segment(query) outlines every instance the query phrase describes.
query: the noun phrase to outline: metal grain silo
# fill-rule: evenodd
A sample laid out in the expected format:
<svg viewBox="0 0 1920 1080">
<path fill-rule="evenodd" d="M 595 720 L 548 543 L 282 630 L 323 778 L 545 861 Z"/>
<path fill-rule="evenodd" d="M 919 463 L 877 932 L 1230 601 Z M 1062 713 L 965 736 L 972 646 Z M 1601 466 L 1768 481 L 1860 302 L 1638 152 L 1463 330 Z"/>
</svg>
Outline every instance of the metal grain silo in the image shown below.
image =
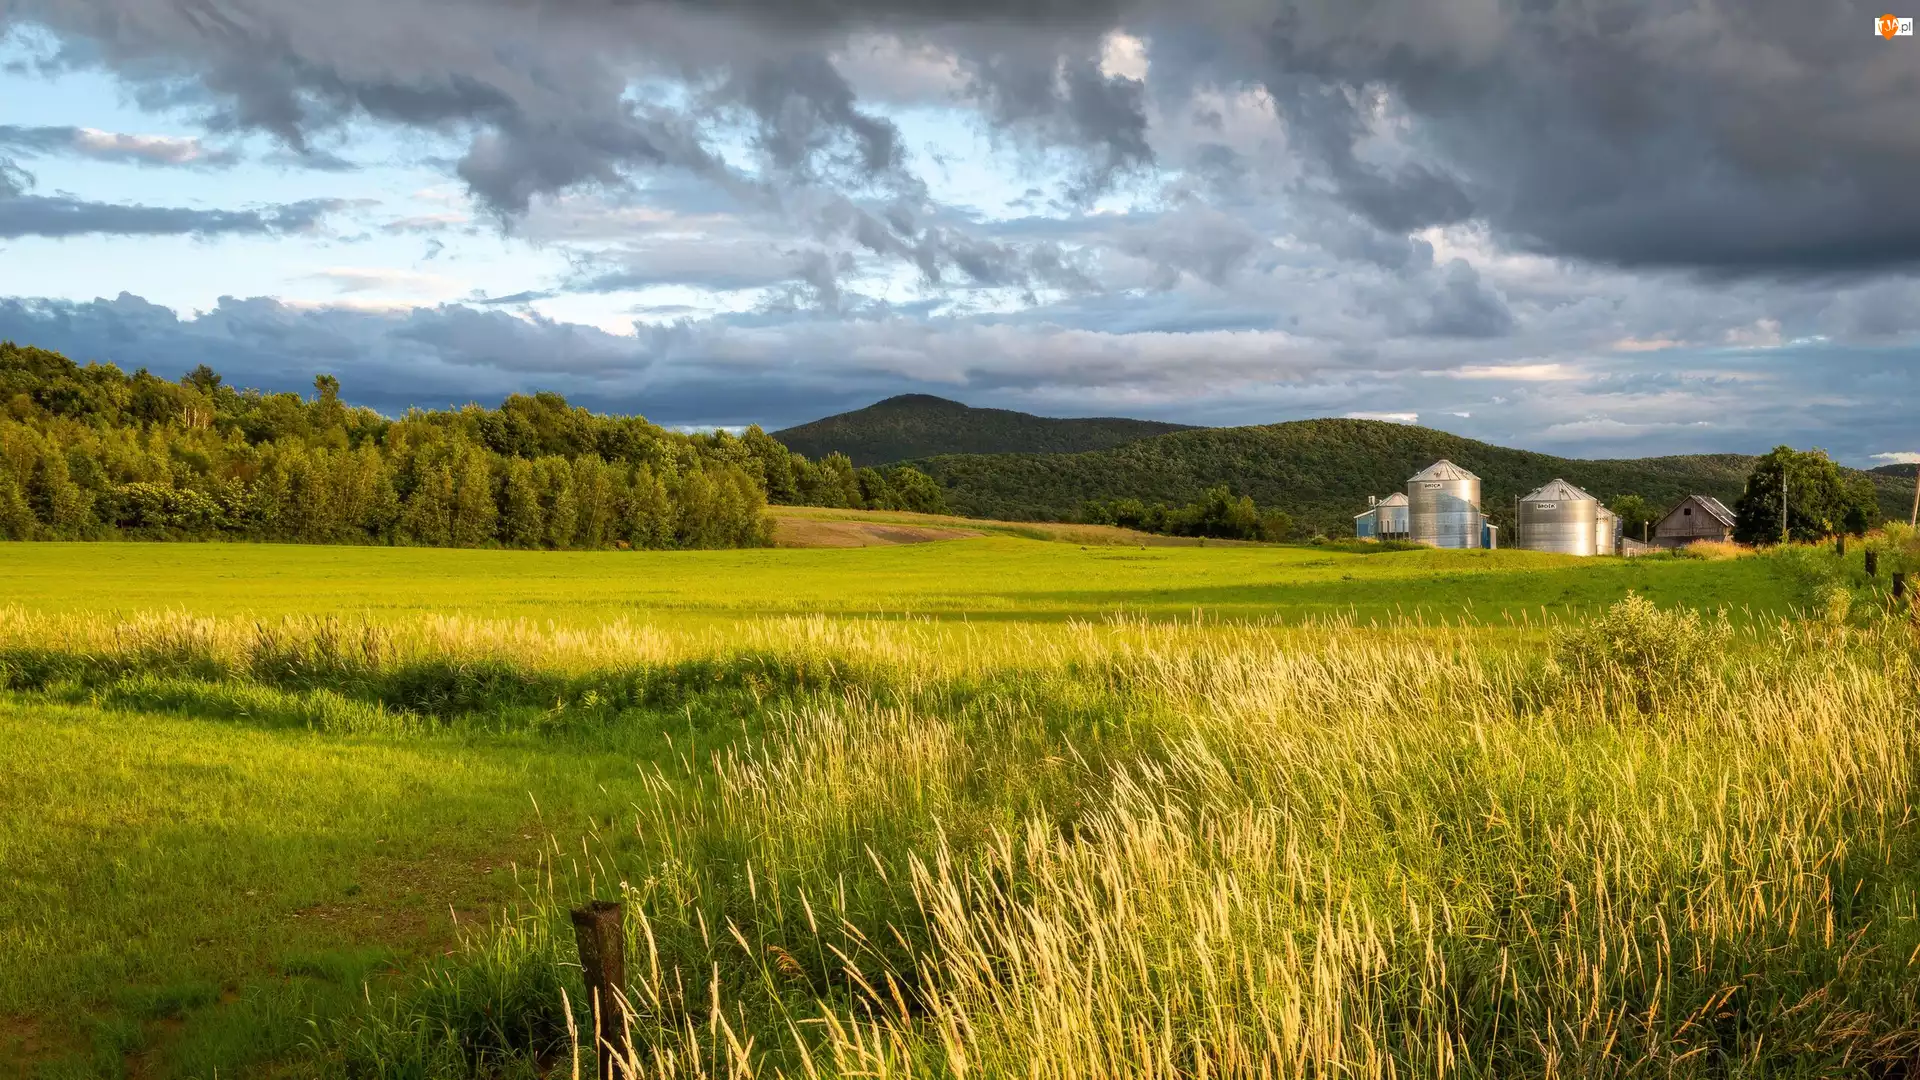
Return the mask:
<svg viewBox="0 0 1920 1080">
<path fill-rule="evenodd" d="M 1443 548 L 1479 548 L 1482 543 L 1481 487 L 1478 476 L 1443 459 L 1409 479 L 1407 488 L 1409 536 L 1413 541 Z"/>
<path fill-rule="evenodd" d="M 1408 500 L 1405 494 L 1397 492 L 1379 501 L 1376 505 L 1378 532 L 1381 539 L 1405 539 L 1409 532 L 1408 515 Z"/>
<path fill-rule="evenodd" d="M 1615 555 L 1618 545 L 1617 539 L 1619 531 L 1618 518 L 1613 512 L 1602 506 L 1597 510 L 1596 523 L 1596 554 Z"/>
<path fill-rule="evenodd" d="M 1556 479 L 1520 499 L 1516 511 L 1515 546 L 1523 549 L 1591 557 L 1597 551 L 1599 502 L 1583 491 L 1561 479 Z"/>
</svg>

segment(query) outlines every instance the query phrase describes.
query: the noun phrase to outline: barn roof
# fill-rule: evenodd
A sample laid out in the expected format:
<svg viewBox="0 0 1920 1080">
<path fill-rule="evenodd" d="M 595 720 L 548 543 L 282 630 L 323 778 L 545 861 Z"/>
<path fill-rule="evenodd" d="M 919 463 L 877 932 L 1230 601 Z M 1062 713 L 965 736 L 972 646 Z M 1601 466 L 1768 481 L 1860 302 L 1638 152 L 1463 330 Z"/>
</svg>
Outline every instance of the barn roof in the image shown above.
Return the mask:
<svg viewBox="0 0 1920 1080">
<path fill-rule="evenodd" d="M 1690 504 L 1699 506 L 1724 526 L 1730 528 L 1736 527 L 1736 516 L 1718 499 L 1707 495 L 1693 494 L 1684 498 L 1672 506 L 1662 517 L 1662 522 L 1677 513 L 1684 507 Z"/>
<path fill-rule="evenodd" d="M 1466 479 L 1480 479 L 1475 475 L 1445 459 L 1441 459 L 1409 479 L 1409 483 L 1423 481 L 1448 481 Z"/>
<path fill-rule="evenodd" d="M 1729 509 L 1718 499 L 1708 495 L 1696 495 L 1692 497 L 1726 526 L 1733 528 L 1736 524 L 1736 518 L 1733 512 Z"/>
</svg>

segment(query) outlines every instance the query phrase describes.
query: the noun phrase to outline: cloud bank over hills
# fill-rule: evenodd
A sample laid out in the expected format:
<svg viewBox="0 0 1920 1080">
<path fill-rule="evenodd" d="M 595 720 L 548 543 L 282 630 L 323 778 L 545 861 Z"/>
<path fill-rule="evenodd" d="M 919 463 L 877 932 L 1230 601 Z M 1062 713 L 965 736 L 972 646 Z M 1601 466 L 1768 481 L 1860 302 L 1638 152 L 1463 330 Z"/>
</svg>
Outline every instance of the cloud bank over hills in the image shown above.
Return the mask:
<svg viewBox="0 0 1920 1080">
<path fill-rule="evenodd" d="M 289 386 L 323 366 L 384 409 L 544 386 L 674 423 L 787 423 L 912 389 L 1041 412 L 1127 413 L 1208 424 L 1347 414 L 1411 415 L 1462 434 L 1575 454 L 1754 448 L 1788 437 L 1855 458 L 1917 450 L 1905 432 L 1920 328 L 1920 204 L 1907 191 L 1920 169 L 1920 55 L 1864 33 L 1866 8 L 1777 3 L 1389 3 L 1073 0 L 1013 4 L 843 0 L 518 4 L 495 0 L 211 0 L 203 4 L 13 0 L 0 89 L 53 86 L 0 132 L 0 334 L 166 373 L 206 351 L 239 380 Z"/>
</svg>

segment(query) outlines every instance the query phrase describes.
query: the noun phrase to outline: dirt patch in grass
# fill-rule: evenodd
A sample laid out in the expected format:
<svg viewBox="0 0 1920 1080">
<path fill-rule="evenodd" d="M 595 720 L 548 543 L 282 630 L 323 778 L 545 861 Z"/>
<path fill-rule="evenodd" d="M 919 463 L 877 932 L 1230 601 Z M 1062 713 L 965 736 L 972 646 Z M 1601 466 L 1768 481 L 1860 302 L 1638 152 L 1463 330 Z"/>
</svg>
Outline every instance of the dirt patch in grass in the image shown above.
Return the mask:
<svg viewBox="0 0 1920 1080">
<path fill-rule="evenodd" d="M 41 1018 L 0 1016 L 0 1080 L 26 1080 L 33 1075 L 38 1064 L 46 1060 L 78 1053 L 86 1048 L 87 1043 L 74 1032 L 61 1030 Z"/>
<path fill-rule="evenodd" d="M 777 547 L 829 547 L 844 548 L 899 545 L 999 535 L 1085 546 L 1252 546 L 1248 542 L 1165 536 L 1112 526 L 1049 522 L 1012 522 L 898 511 L 866 511 L 830 508 L 780 506 L 769 509 L 775 523 L 774 538 Z"/>
<path fill-rule="evenodd" d="M 910 544 L 947 540 L 977 538 L 987 534 L 977 530 L 939 526 L 924 526 L 861 521 L 829 520 L 783 516 L 777 516 L 774 536 L 775 544 L 782 547 L 848 548 Z"/>
</svg>

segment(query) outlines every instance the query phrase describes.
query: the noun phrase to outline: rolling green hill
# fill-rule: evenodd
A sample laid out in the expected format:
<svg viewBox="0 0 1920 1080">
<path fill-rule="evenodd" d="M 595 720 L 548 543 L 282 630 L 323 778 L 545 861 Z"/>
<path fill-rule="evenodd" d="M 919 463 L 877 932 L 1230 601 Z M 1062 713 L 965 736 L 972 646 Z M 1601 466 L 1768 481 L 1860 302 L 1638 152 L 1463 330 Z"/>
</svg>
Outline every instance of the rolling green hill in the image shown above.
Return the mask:
<svg viewBox="0 0 1920 1080">
<path fill-rule="evenodd" d="M 1210 485 L 1223 482 L 1262 505 L 1286 509 L 1301 527 L 1335 534 L 1350 530 L 1352 515 L 1364 509 L 1366 496 L 1404 490 L 1406 479 L 1438 458 L 1448 458 L 1482 477 L 1485 509 L 1502 527 L 1511 525 L 1513 499 L 1558 476 L 1608 500 L 1633 492 L 1660 506 L 1691 493 L 1711 494 L 1730 504 L 1740 495 L 1753 458 L 1730 454 L 1607 460 L 1578 460 L 1500 447 L 1431 429 L 1367 420 L 1322 419 L 1261 426 L 1192 429 L 1095 451 L 1070 454 L 986 454 L 934 456 L 911 463 L 939 480 L 955 513 L 1019 520 L 1072 518 L 1086 500 L 1126 498 L 1180 505 L 1195 499 Z M 1903 478 L 1871 473 L 1887 518 L 1906 519 L 1912 490 Z"/>
<path fill-rule="evenodd" d="M 867 407 L 775 432 L 774 437 L 795 451 L 817 460 L 837 450 L 848 455 L 856 465 L 867 466 L 946 454 L 1069 453 L 1106 449 L 1144 438 L 1193 429 L 1186 425 L 1121 418 L 1049 418 L 1009 410 L 978 408 L 930 395 L 910 394 L 889 398 Z"/>
</svg>

